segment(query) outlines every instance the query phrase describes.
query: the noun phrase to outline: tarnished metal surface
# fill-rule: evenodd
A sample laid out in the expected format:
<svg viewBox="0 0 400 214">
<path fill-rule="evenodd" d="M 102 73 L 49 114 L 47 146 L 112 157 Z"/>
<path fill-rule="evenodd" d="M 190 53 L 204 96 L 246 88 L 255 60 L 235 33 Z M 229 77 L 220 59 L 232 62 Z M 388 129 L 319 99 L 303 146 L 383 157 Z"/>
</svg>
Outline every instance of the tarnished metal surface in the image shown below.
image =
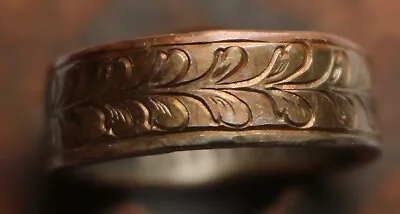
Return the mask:
<svg viewBox="0 0 400 214">
<path fill-rule="evenodd" d="M 291 190 L 282 195 L 277 203 L 265 213 L 324 213 L 329 211 L 333 213 L 396 213 L 399 209 L 399 148 L 398 143 L 399 133 L 397 129 L 400 119 L 397 111 L 400 105 L 398 101 L 399 77 L 398 49 L 400 48 L 399 29 L 395 28 L 399 15 L 400 3 L 395 0 L 369 1 L 351 1 L 345 0 L 329 1 L 309 0 L 296 2 L 287 0 L 277 1 L 244 1 L 240 0 L 218 1 L 209 0 L 199 1 L 185 1 L 181 0 L 167 1 L 133 1 L 129 0 L 107 1 L 88 0 L 83 2 L 39 0 L 41 1 L 1 1 L 0 12 L 1 56 L 0 61 L 1 88 L 2 92 L 1 101 L 1 156 L 8 158 L 3 162 L 16 168 L 27 163 L 21 159 L 38 140 L 42 124 L 42 98 L 46 67 L 57 55 L 88 45 L 152 34 L 174 32 L 182 28 L 198 29 L 198 26 L 216 26 L 232 28 L 246 28 L 288 30 L 316 30 L 336 33 L 358 42 L 367 50 L 374 65 L 373 75 L 384 133 L 382 147 L 385 154 L 380 162 L 371 166 L 345 176 L 341 185 L 334 185 L 334 189 L 314 195 L 315 198 L 294 197 Z M 1 197 L 0 210 L 6 213 L 16 213 L 19 208 L 26 207 L 18 203 L 21 186 L 19 176 L 9 172 L 2 175 L 0 183 Z M 81 201 L 94 197 L 84 196 L 77 198 L 83 191 L 77 188 L 77 193 L 70 197 L 64 208 L 72 208 L 72 198 Z M 125 206 L 119 210 L 128 210 L 129 206 Z M 319 205 L 322 199 L 324 205 Z"/>
<path fill-rule="evenodd" d="M 49 83 L 49 117 L 52 143 L 55 147 L 55 164 L 60 166 L 132 156 L 137 156 L 184 150 L 235 147 L 271 147 L 266 150 L 282 147 L 296 152 L 279 153 L 282 157 L 268 152 L 258 157 L 260 162 L 268 162 L 261 167 L 264 171 L 302 171 L 305 167 L 316 171 L 342 164 L 340 159 L 347 160 L 342 153 L 351 151 L 354 160 L 366 161 L 377 155 L 377 135 L 376 118 L 373 100 L 370 94 L 371 87 L 369 66 L 364 59 L 364 53 L 355 45 L 343 39 L 318 33 L 296 32 L 209 31 L 184 34 L 151 37 L 85 49 L 61 59 L 53 67 Z M 234 163 L 241 153 L 232 149 L 229 160 Z M 258 149 L 253 149 L 240 159 L 244 163 Z M 155 176 L 162 180 L 162 174 L 168 174 L 170 169 L 165 166 L 163 171 Z M 335 158 L 325 152 L 331 148 L 337 153 Z M 326 154 L 315 157 L 307 148 L 317 153 Z M 147 167 L 157 165 L 145 164 L 140 165 L 140 170 Z M 181 158 L 182 166 L 191 158 Z M 105 177 L 116 176 L 120 173 L 110 173 Z M 153 156 L 155 162 L 166 162 Z M 91 171 L 105 173 L 102 168 Z M 248 168 L 252 168 L 253 161 L 249 161 Z M 247 167 L 237 165 L 244 172 Z M 200 153 L 199 159 L 208 158 Z M 215 152 L 209 157 L 221 155 Z M 201 167 L 191 173 L 201 171 Z M 286 161 L 277 161 L 280 157 Z"/>
</svg>

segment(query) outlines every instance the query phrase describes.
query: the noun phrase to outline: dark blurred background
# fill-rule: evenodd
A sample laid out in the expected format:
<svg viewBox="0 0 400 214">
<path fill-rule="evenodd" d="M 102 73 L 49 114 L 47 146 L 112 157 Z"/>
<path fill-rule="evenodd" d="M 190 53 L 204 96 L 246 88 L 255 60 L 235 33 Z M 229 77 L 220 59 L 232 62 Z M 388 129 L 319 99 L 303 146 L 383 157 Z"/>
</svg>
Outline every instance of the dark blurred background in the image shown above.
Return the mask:
<svg viewBox="0 0 400 214">
<path fill-rule="evenodd" d="M 400 93 L 400 0 L 305 0 L 301 1 L 281 0 L 167 0 L 83 0 L 79 1 L 43 0 L 1 0 L 0 5 L 0 172 L 0 213 L 23 213 L 22 195 L 26 194 L 29 177 L 25 170 L 34 163 L 30 159 L 42 140 L 41 136 L 43 123 L 43 93 L 47 67 L 57 56 L 85 46 L 106 42 L 154 34 L 179 32 L 189 30 L 223 28 L 234 29 L 289 30 L 307 30 L 328 32 L 346 37 L 362 45 L 369 53 L 375 69 L 374 78 L 383 130 L 383 158 L 371 166 L 349 173 L 339 180 L 340 185 L 333 187 L 335 193 L 322 194 L 323 204 L 315 200 L 296 196 L 296 190 L 283 190 L 264 213 L 307 213 L 310 206 L 319 206 L 319 213 L 350 213 L 371 214 L 380 213 L 391 214 L 400 213 L 400 143 L 396 141 L 400 138 Z M 133 202 L 117 207 L 119 213 L 146 213 L 144 205 L 138 205 Z"/>
</svg>

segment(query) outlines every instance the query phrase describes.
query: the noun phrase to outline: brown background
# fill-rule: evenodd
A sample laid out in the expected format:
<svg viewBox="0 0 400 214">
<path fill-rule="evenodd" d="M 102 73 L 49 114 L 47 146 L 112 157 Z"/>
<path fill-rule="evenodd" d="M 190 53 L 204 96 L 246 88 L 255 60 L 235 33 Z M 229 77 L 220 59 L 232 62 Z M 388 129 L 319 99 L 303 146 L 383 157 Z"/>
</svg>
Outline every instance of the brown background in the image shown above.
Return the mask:
<svg viewBox="0 0 400 214">
<path fill-rule="evenodd" d="M 40 141 L 43 111 L 43 87 L 47 66 L 59 55 L 88 45 L 129 38 L 160 33 L 168 33 L 190 29 L 213 27 L 236 29 L 299 30 L 312 30 L 338 34 L 360 43 L 370 54 L 375 67 L 374 80 L 379 104 L 383 130 L 383 158 L 373 165 L 345 176 L 346 180 L 343 190 L 346 194 L 346 203 L 337 206 L 349 206 L 348 213 L 372 214 L 377 213 L 400 213 L 400 149 L 398 125 L 400 125 L 400 45 L 400 2 L 396 0 L 307 0 L 301 1 L 279 0 L 201 0 L 196 1 L 174 0 L 112 0 L 83 0 L 79 1 L 43 0 L 2 0 L 0 4 L 0 156 L 0 213 L 17 213 L 19 209 L 18 200 L 21 187 L 17 182 L 21 182 L 19 169 L 31 162 L 23 159 L 35 149 Z M 283 213 L 292 197 L 289 192 L 283 199 L 277 201 L 268 213 Z M 330 200 L 340 200 L 334 197 Z"/>
</svg>

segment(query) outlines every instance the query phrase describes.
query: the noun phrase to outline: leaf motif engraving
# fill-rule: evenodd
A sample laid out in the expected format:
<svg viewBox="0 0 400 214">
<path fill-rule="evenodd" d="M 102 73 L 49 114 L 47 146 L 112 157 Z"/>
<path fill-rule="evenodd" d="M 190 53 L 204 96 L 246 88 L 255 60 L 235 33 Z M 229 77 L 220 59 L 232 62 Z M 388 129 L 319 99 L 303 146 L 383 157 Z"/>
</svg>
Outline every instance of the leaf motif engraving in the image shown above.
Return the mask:
<svg viewBox="0 0 400 214">
<path fill-rule="evenodd" d="M 180 129 L 188 125 L 189 119 L 189 113 L 187 108 L 182 102 L 179 98 L 171 96 L 163 96 L 157 95 L 149 97 L 145 100 L 143 100 L 143 104 L 145 105 L 149 112 L 149 123 L 152 128 L 165 129 Z"/>
<path fill-rule="evenodd" d="M 332 55 L 333 55 L 332 59 L 334 60 L 334 63 L 332 67 L 332 73 L 328 81 L 329 85 L 328 85 L 331 89 L 336 90 L 340 90 L 344 88 L 348 88 L 349 87 L 356 90 L 359 90 L 360 85 L 356 83 L 359 81 L 354 81 L 356 84 L 352 83 L 353 84 L 349 83 L 352 82 L 350 77 L 348 74 L 350 69 L 349 56 L 343 52 L 339 51 L 333 51 Z"/>
<path fill-rule="evenodd" d="M 97 73 L 99 80 L 100 86 L 105 87 L 105 89 L 111 88 L 120 89 L 124 89 L 128 83 L 133 74 L 134 66 L 131 61 L 128 57 L 120 57 L 118 58 L 114 58 L 106 60 L 98 69 Z"/>
<path fill-rule="evenodd" d="M 353 99 L 351 97 L 341 93 L 338 91 L 318 91 L 317 93 L 323 94 L 330 102 L 332 106 L 332 111 L 335 115 L 339 123 L 345 126 L 346 127 L 353 127 L 354 125 L 354 116 L 356 113 Z"/>
<path fill-rule="evenodd" d="M 133 124 L 133 119 L 131 114 L 128 108 L 122 104 L 116 105 L 115 106 L 108 104 L 103 105 L 104 110 L 103 112 L 105 116 L 104 124 L 104 128 L 108 135 L 112 136 L 121 135 L 125 133 Z"/>
<path fill-rule="evenodd" d="M 136 101 L 126 101 L 120 103 L 106 104 L 99 106 L 91 106 L 87 108 L 79 108 L 72 112 L 71 118 L 74 122 L 73 126 L 68 127 L 72 133 L 79 136 L 80 139 L 92 139 L 98 137 L 105 136 L 113 138 L 128 135 L 126 134 L 141 133 L 150 130 L 150 126 L 148 123 L 148 110 L 140 103 Z M 81 130 L 85 130 L 85 132 L 81 132 Z"/>
<path fill-rule="evenodd" d="M 75 109 L 69 116 L 72 122 L 73 123 L 65 124 L 64 130 L 67 135 L 73 135 L 82 140 L 94 139 L 108 134 L 105 126 L 105 122 L 106 116 L 102 110 L 93 106 L 88 107 Z M 80 131 L 85 129 L 85 132 Z M 74 144 L 77 142 L 71 142 Z"/>
<path fill-rule="evenodd" d="M 260 73 L 253 78 L 236 82 L 230 83 L 221 84 L 220 87 L 233 88 L 244 88 L 248 87 L 255 88 L 281 88 L 288 84 L 292 84 L 290 82 L 303 74 L 310 68 L 312 61 L 312 52 L 308 44 L 304 43 L 294 43 L 296 44 L 282 45 L 277 47 L 273 52 L 266 68 Z"/>
<path fill-rule="evenodd" d="M 209 70 L 210 76 L 211 81 L 217 83 L 226 83 L 230 77 L 234 75 L 240 71 L 246 66 L 248 58 L 246 51 L 240 47 L 235 46 L 222 49 L 217 49 L 214 56 L 214 62 Z"/>
<path fill-rule="evenodd" d="M 83 103 L 85 107 L 76 112 L 78 118 L 76 123 L 82 127 L 78 130 L 89 130 L 84 139 L 93 139 L 99 136 L 115 137 L 134 136 L 141 133 L 156 131 L 171 131 L 182 130 L 188 127 L 211 126 L 222 126 L 234 129 L 239 129 L 259 125 L 281 125 L 302 129 L 318 127 L 321 123 L 318 119 L 320 112 L 316 104 L 323 102 L 324 106 L 333 107 L 326 119 L 342 127 L 353 129 L 356 122 L 357 106 L 362 105 L 368 115 L 369 102 L 360 102 L 357 94 L 352 98 L 348 89 L 349 73 L 349 60 L 342 50 L 322 50 L 323 60 L 319 58 L 315 61 L 324 62 L 322 66 L 311 66 L 316 57 L 310 44 L 306 42 L 294 42 L 270 46 L 273 50 L 269 49 L 256 57 L 244 47 L 236 46 L 223 47 L 225 43 L 210 46 L 212 52 L 197 52 L 190 48 L 188 50 L 175 48 L 156 48 L 157 52 L 151 52 L 153 59 L 148 61 L 153 64 L 134 67 L 131 60 L 136 58 L 123 57 L 102 61 L 101 69 L 96 70 L 101 93 L 106 91 L 108 100 L 101 107 L 89 102 Z M 143 69 L 140 78 L 135 80 L 134 69 Z M 247 97 L 255 94 L 262 99 L 259 103 L 253 99 Z M 61 91 L 54 95 L 53 100 L 61 100 Z M 195 118 L 205 117 L 197 125 Z M 272 111 L 265 111 L 264 106 L 272 107 Z M 55 88 L 63 83 L 53 82 Z M 257 117 L 262 119 L 260 123 L 254 122 Z M 104 94 L 95 98 L 102 101 Z M 212 58 L 202 59 L 212 54 Z M 199 66 L 198 61 L 205 63 Z M 251 69 L 262 67 L 256 71 Z"/>
<path fill-rule="evenodd" d="M 292 82 L 309 70 L 312 63 L 312 53 L 311 49 L 308 44 L 298 43 L 294 44 L 290 44 L 285 47 L 279 47 L 275 50 L 274 54 L 278 54 L 278 57 L 273 61 L 269 64 L 270 70 L 267 76 L 263 79 L 262 83 L 266 88 L 294 89 L 302 85 L 298 83 L 294 84 Z"/>
<path fill-rule="evenodd" d="M 197 97 L 204 101 L 213 117 L 214 121 L 219 124 L 223 124 L 230 127 L 242 127 L 246 125 L 251 121 L 252 117 L 251 111 L 248 105 L 242 100 L 233 94 L 227 91 L 209 90 L 202 89 L 197 91 Z"/>
<path fill-rule="evenodd" d="M 344 73 L 344 69 L 347 69 L 347 59 L 344 55 L 343 53 L 337 51 L 333 53 L 335 58 L 335 63 L 332 67 L 332 72 L 331 76 L 329 80 L 329 83 L 332 85 L 336 84 L 340 79 L 341 78 L 343 73 Z"/>
<path fill-rule="evenodd" d="M 278 117 L 283 119 L 283 121 L 289 125 L 296 127 L 303 128 L 307 128 L 313 125 L 315 120 L 315 116 L 313 112 L 311 104 L 304 98 L 294 92 L 288 92 L 290 91 L 271 89 L 273 90 L 268 90 L 266 94 L 270 97 L 270 99 L 273 103 L 273 109 L 275 113 Z"/>
<path fill-rule="evenodd" d="M 158 87 L 177 84 L 182 82 L 183 77 L 185 76 L 189 69 L 190 65 L 190 61 L 189 57 L 186 52 L 179 49 L 173 49 L 166 52 L 159 52 L 154 63 L 152 74 L 149 81 L 149 86 Z"/>
<path fill-rule="evenodd" d="M 301 75 L 308 70 L 311 63 L 311 49 L 305 44 L 297 43 L 293 43 L 295 44 L 290 44 L 284 47 L 279 47 L 275 50 L 279 55 L 276 61 L 273 62 L 273 66 L 266 79 L 267 82 L 264 84 L 281 84 L 288 83 Z"/>
</svg>

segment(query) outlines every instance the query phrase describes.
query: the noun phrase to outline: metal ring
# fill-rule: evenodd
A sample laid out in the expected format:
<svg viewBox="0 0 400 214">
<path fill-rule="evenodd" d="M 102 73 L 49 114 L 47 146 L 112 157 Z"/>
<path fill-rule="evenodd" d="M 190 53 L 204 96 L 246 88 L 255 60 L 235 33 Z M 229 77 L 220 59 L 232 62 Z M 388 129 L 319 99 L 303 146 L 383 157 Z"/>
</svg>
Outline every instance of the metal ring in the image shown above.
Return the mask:
<svg viewBox="0 0 400 214">
<path fill-rule="evenodd" d="M 48 109 L 49 135 L 54 146 L 54 167 L 74 166 L 74 171 L 123 182 L 159 184 L 208 182 L 236 174 L 258 171 L 287 173 L 311 171 L 330 171 L 334 168 L 366 162 L 379 155 L 377 122 L 371 88 L 370 69 L 363 52 L 357 45 L 336 36 L 308 32 L 206 31 L 183 34 L 158 36 L 114 43 L 85 49 L 62 58 L 53 65 L 48 88 Z M 200 178 L 201 164 L 208 161 L 208 171 L 202 172 L 208 178 L 196 179 L 190 177 Z M 109 173 L 102 173 L 106 167 Z M 172 174 L 175 165 L 177 172 Z M 140 173 L 132 169 L 139 169 Z"/>
</svg>

